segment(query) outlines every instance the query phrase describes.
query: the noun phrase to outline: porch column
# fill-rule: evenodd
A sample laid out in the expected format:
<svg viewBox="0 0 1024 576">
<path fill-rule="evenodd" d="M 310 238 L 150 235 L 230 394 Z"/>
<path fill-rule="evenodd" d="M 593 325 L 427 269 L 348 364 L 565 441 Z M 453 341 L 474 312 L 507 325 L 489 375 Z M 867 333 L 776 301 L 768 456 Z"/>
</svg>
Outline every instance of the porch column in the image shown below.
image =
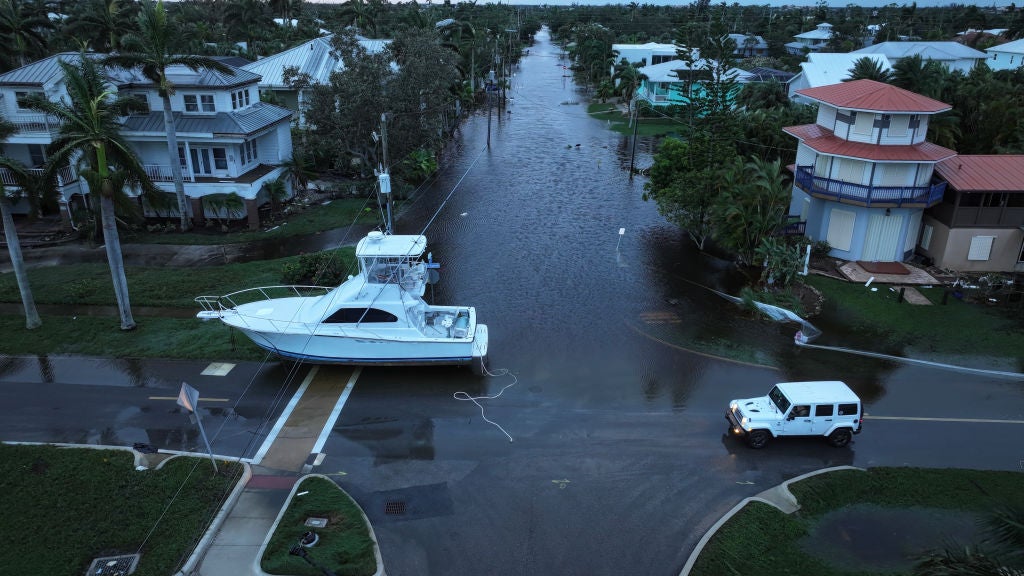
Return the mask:
<svg viewBox="0 0 1024 576">
<path fill-rule="evenodd" d="M 59 203 L 60 208 L 59 212 L 63 231 L 69 233 L 74 231 L 73 221 L 71 215 L 71 207 L 68 201 L 62 198 Z"/>
<path fill-rule="evenodd" d="M 205 215 L 202 203 L 202 197 L 187 197 L 191 207 L 192 217 L 192 223 L 193 227 L 201 227 L 205 226 Z"/>
<path fill-rule="evenodd" d="M 258 199 L 244 199 L 245 204 L 248 228 L 250 230 L 258 230 L 260 227 Z"/>
</svg>

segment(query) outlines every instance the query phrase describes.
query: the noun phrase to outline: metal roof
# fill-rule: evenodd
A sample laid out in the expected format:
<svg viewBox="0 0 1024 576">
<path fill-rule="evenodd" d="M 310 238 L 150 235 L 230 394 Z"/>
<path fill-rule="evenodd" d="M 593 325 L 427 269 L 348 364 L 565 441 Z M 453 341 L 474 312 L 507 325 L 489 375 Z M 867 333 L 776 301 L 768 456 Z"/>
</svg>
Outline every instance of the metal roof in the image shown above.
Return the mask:
<svg viewBox="0 0 1024 576">
<path fill-rule="evenodd" d="M 825 23 L 817 24 L 816 29 L 795 35 L 794 38 L 810 39 L 815 40 L 827 40 L 831 39 L 833 33 L 831 24 Z"/>
<path fill-rule="evenodd" d="M 80 56 L 80 52 L 63 52 L 31 63 L 16 69 L 0 74 L 0 84 L 7 85 L 26 85 L 41 86 L 63 73 L 57 62 L 62 61 L 77 65 Z M 97 58 L 104 57 L 104 54 L 93 54 L 88 54 Z"/>
<path fill-rule="evenodd" d="M 986 49 L 986 52 L 993 53 L 991 52 L 1020 54 L 1024 53 L 1024 38 L 1003 44 L 992 46 Z"/>
<path fill-rule="evenodd" d="M 820 153 L 880 162 L 937 162 L 955 156 L 956 152 L 929 142 L 913 145 L 882 145 L 853 142 L 836 137 L 833 132 L 816 124 L 782 128 L 785 132 L 797 138 L 803 143 Z"/>
<path fill-rule="evenodd" d="M 259 102 L 243 110 L 228 112 L 220 112 L 210 115 L 184 115 L 180 112 L 173 112 L 175 126 L 178 133 L 245 136 L 259 131 L 285 119 L 290 119 L 292 112 L 287 109 L 263 102 Z M 161 134 L 165 133 L 163 111 L 155 111 L 142 115 L 134 115 L 127 118 L 124 123 L 124 132 L 154 133 Z"/>
<path fill-rule="evenodd" d="M 798 90 L 796 93 L 807 98 L 840 108 L 846 109 L 879 112 L 932 114 L 950 110 L 952 106 L 924 96 L 874 80 L 863 79 Z"/>
<path fill-rule="evenodd" d="M 286 67 L 294 67 L 301 73 L 308 74 L 315 83 L 328 83 L 331 72 L 344 70 L 343 61 L 331 54 L 332 49 L 331 42 L 334 34 L 316 38 L 284 51 L 261 59 L 245 66 L 244 69 L 262 77 L 260 86 L 284 88 L 288 86 L 283 79 L 283 72 Z M 391 40 L 357 38 L 358 43 L 372 54 L 380 53 L 390 44 Z"/>
<path fill-rule="evenodd" d="M 955 189 L 964 192 L 1011 192 L 1024 193 L 1024 155 L 961 155 L 943 161 L 936 165 L 935 172 Z"/>
<path fill-rule="evenodd" d="M 808 86 L 812 88 L 836 84 L 850 78 L 850 73 L 857 60 L 864 58 L 872 60 L 885 71 L 891 71 L 891 65 L 887 58 L 881 54 L 824 53 L 812 53 L 807 55 L 807 61 L 800 64 L 801 69 Z"/>
<path fill-rule="evenodd" d="M 969 47 L 957 42 L 947 41 L 924 42 L 912 41 L 901 42 L 897 41 L 887 41 L 853 51 L 854 54 L 862 54 L 877 53 L 882 54 L 891 59 L 900 59 L 917 55 L 926 60 L 947 61 L 953 61 L 961 59 L 984 59 L 988 57 L 984 52 Z"/>
</svg>

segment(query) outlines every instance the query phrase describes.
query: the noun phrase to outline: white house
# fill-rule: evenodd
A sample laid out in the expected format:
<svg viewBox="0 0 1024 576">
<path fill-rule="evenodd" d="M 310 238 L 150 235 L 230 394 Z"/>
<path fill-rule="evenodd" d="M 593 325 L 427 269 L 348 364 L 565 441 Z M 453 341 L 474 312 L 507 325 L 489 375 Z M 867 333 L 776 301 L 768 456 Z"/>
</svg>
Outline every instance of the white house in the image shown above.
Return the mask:
<svg viewBox="0 0 1024 576">
<path fill-rule="evenodd" d="M 873 45 L 853 51 L 852 54 L 883 54 L 892 65 L 905 58 L 917 55 L 926 61 L 935 61 L 941 63 L 951 71 L 970 72 L 977 64 L 986 60 L 989 56 L 985 53 L 956 42 L 949 41 L 945 42 L 900 42 L 890 41 Z"/>
<path fill-rule="evenodd" d="M 307 75 L 313 84 L 327 84 L 332 73 L 344 70 L 344 62 L 332 53 L 331 39 L 334 35 L 327 35 L 316 38 L 284 51 L 245 65 L 242 69 L 260 76 L 259 91 L 272 93 L 275 99 L 284 106 L 299 113 L 299 122 L 303 123 L 303 106 L 308 98 L 307 89 L 295 90 L 284 79 L 284 69 L 293 68 L 300 74 Z M 379 39 L 369 39 L 357 36 L 357 42 L 371 54 L 380 53 L 390 44 L 391 40 Z"/>
<path fill-rule="evenodd" d="M 833 34 L 832 25 L 828 23 L 819 23 L 815 29 L 794 36 L 795 41 L 785 44 L 786 50 L 791 54 L 798 55 L 802 55 L 808 52 L 818 52 L 827 45 Z"/>
<path fill-rule="evenodd" d="M 1024 62 L 1024 39 L 1018 40 L 990 47 L 985 51 L 988 55 L 986 62 L 991 69 L 996 70 L 1010 70 L 1019 68 Z"/>
<path fill-rule="evenodd" d="M 729 34 L 728 37 L 734 41 L 736 45 L 735 55 L 742 58 L 757 56 L 764 56 L 768 54 L 769 46 L 767 42 L 762 36 L 751 34 Z"/>
<path fill-rule="evenodd" d="M 234 76 L 208 71 L 193 72 L 186 67 L 170 67 L 167 72 L 176 89 L 170 101 L 177 135 L 178 155 L 191 217 L 199 224 L 207 217 L 247 218 L 250 227 L 258 227 L 258 207 L 267 200 L 262 185 L 281 177 L 280 163 L 291 157 L 292 147 L 290 127 L 291 111 L 260 101 L 256 74 L 233 67 Z M 22 106 L 23 97 L 37 92 L 54 101 L 68 98 L 58 60 L 75 64 L 81 56 L 77 53 L 61 53 L 0 75 L 0 108 L 5 119 L 14 123 L 18 131 L 5 144 L 5 153 L 36 170 L 46 161 L 46 150 L 60 126 L 54 120 Z M 110 70 L 108 76 L 109 84 L 121 94 L 137 98 L 149 110 L 122 118 L 122 134 L 139 156 L 149 176 L 159 188 L 170 194 L 174 193 L 167 147 L 162 101 L 155 85 L 136 71 Z M 78 177 L 77 166 L 71 165 L 60 170 L 57 184 L 64 215 L 72 223 L 74 207 L 86 206 L 89 191 L 86 183 Z M 243 207 L 237 212 L 226 215 L 216 200 L 234 195 L 242 200 Z M 177 207 L 160 215 L 145 205 L 147 216 L 177 217 Z M 11 178 L 4 174 L 5 185 Z"/>
<path fill-rule="evenodd" d="M 891 65 L 887 57 L 882 54 L 826 53 L 812 53 L 807 55 L 807 61 L 800 64 L 802 70 L 790 81 L 788 91 L 791 100 L 806 103 L 808 99 L 801 99 L 799 91 L 809 88 L 815 88 L 840 83 L 849 78 L 851 70 L 857 61 L 865 57 L 875 61 L 884 70 L 892 70 Z"/>
<path fill-rule="evenodd" d="M 611 73 L 614 74 L 614 65 L 619 63 L 623 59 L 630 63 L 646 66 L 662 63 L 677 59 L 677 48 L 675 44 L 669 44 L 649 42 L 645 44 L 612 44 L 612 50 L 615 55 Z"/>
<path fill-rule="evenodd" d="M 957 154 L 953 151 L 926 141 L 929 117 L 951 109 L 950 105 L 871 79 L 800 90 L 800 96 L 819 104 L 818 115 L 814 124 L 787 127 L 783 130 L 798 140 L 790 214 L 798 214 L 805 225 L 805 235 L 814 240 L 826 240 L 831 247 L 830 255 L 841 259 L 886 262 L 901 261 L 913 254 L 919 235 L 924 210 L 942 201 L 946 183 L 933 178 L 934 165 Z"/>
<path fill-rule="evenodd" d="M 686 104 L 692 95 L 703 92 L 702 86 L 708 79 L 707 67 L 716 64 L 699 58 L 691 64 L 682 60 L 673 60 L 654 65 L 645 66 L 637 69 L 639 73 L 645 76 L 635 94 L 636 99 L 646 101 L 655 106 L 679 105 Z M 751 73 L 737 68 L 733 68 L 725 72 L 726 76 L 742 84 L 746 83 L 754 77 Z M 687 74 L 692 71 L 692 75 Z"/>
</svg>

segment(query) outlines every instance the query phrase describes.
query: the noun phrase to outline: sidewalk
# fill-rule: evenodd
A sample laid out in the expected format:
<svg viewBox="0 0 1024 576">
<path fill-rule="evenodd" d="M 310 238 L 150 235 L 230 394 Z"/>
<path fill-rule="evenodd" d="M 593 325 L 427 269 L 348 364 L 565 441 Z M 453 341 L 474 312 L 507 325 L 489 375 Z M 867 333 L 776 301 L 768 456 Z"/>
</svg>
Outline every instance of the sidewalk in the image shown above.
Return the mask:
<svg viewBox="0 0 1024 576">
<path fill-rule="evenodd" d="M 263 549 L 276 527 L 278 517 L 300 477 L 310 472 L 359 374 L 359 369 L 354 367 L 313 367 L 257 453 L 250 468 L 240 482 L 238 492 L 228 499 L 220 517 L 215 520 L 180 574 L 186 576 L 264 576 L 260 563 Z M 378 576 L 384 573 L 378 549 Z"/>
</svg>

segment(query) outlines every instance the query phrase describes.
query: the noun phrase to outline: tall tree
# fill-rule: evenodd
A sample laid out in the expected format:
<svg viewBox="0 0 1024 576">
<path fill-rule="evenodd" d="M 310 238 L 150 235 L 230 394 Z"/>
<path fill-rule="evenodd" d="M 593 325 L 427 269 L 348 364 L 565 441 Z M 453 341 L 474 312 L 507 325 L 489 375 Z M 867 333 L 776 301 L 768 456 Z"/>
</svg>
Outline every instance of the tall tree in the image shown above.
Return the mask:
<svg viewBox="0 0 1024 576">
<path fill-rule="evenodd" d="M 134 28 L 138 5 L 130 0 L 89 0 L 76 4 L 67 21 L 65 33 L 88 42 L 91 48 L 99 52 L 108 52 L 118 50 L 121 36 Z"/>
<path fill-rule="evenodd" d="M 5 49 L 12 52 L 17 66 L 23 66 L 36 57 L 45 53 L 47 41 L 46 32 L 54 29 L 54 25 L 47 16 L 46 12 L 37 11 L 32 3 L 21 0 L 0 0 L 0 36 L 4 41 Z"/>
<path fill-rule="evenodd" d="M 168 158 L 177 199 L 181 231 L 191 229 L 191 222 L 178 153 L 177 136 L 170 100 L 176 88 L 166 72 L 169 67 L 180 65 L 194 71 L 211 70 L 228 75 L 234 75 L 233 69 L 210 57 L 194 55 L 177 55 L 172 52 L 172 44 L 176 38 L 176 26 L 168 17 L 162 0 L 144 2 L 138 19 L 140 35 L 128 35 L 122 38 L 124 52 L 108 56 L 105 62 L 109 65 L 125 69 L 139 68 L 144 76 L 156 85 L 163 102 L 164 123 L 167 140 Z"/>
<path fill-rule="evenodd" d="M 724 246 L 736 252 L 740 261 L 750 264 L 755 263 L 755 254 L 765 239 L 773 235 L 783 223 L 790 197 L 790 189 L 782 173 L 780 160 L 768 161 L 755 157 L 744 163 L 738 159 L 719 181 L 724 183 L 716 197 L 714 212 L 717 233 L 716 238 Z"/>
<path fill-rule="evenodd" d="M 71 160 L 79 158 L 89 167 L 80 172 L 89 185 L 91 193 L 99 196 L 104 242 L 120 317 L 122 331 L 134 329 L 136 325 L 131 312 L 128 289 L 115 214 L 115 202 L 122 196 L 126 186 L 138 187 L 145 193 L 152 193 L 155 189 L 134 152 L 120 133 L 121 125 L 119 119 L 131 113 L 138 104 L 134 99 L 117 97 L 115 92 L 108 87 L 100 65 L 83 52 L 75 65 L 60 60 L 68 100 L 50 101 L 40 96 L 32 97 L 28 104 L 34 109 L 57 118 L 61 126 L 49 149 L 50 153 L 45 169 L 47 174 L 52 174 Z"/>
<path fill-rule="evenodd" d="M 0 177 L 0 213 L 9 254 L 22 301 L 26 320 L 26 328 L 31 330 L 40 327 L 42 323 L 36 308 L 23 258 L 19 239 L 11 211 L 11 198 L 5 186 L 5 179 Z M 0 171 L 5 171 L 14 183 L 22 189 L 28 187 L 28 173 L 24 165 L 5 156 L 0 156 Z M 0 118 L 0 142 L 3 142 L 16 131 L 14 125 Z"/>
</svg>

